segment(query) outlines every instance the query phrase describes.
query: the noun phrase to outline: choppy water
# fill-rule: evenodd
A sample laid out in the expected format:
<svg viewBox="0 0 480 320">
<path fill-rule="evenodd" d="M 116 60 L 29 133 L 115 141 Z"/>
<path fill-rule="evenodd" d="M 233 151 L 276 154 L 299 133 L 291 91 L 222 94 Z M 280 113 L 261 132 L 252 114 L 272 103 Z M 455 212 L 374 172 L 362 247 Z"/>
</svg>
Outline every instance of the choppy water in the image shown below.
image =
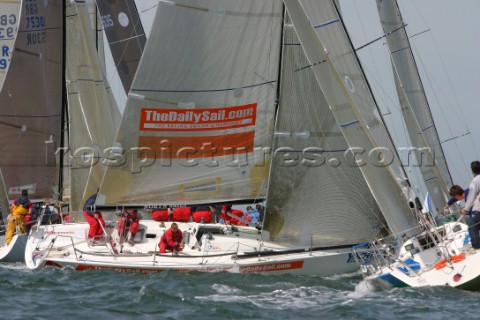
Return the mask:
<svg viewBox="0 0 480 320">
<path fill-rule="evenodd" d="M 68 269 L 64 270 L 49 268 L 34 272 L 19 264 L 0 265 L 0 318 L 6 319 L 146 319 L 328 319 L 479 319 L 479 313 L 476 307 L 480 298 L 480 293 L 463 291 L 445 287 L 415 289 L 404 288 L 381 292 L 371 292 L 362 281 L 361 276 L 354 274 L 325 278 L 297 276 L 245 275 L 224 273 L 208 274 L 181 274 L 170 272 L 147 275 L 121 273 L 114 271 L 87 271 L 79 272 Z"/>
</svg>

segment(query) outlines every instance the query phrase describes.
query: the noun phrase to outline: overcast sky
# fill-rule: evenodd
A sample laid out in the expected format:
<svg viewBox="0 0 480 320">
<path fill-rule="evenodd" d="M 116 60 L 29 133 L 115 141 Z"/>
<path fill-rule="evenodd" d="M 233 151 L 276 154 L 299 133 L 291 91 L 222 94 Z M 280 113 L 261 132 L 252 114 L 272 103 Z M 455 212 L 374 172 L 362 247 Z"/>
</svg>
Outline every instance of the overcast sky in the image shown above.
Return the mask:
<svg viewBox="0 0 480 320">
<path fill-rule="evenodd" d="M 454 183 L 467 187 L 472 178 L 469 167 L 471 161 L 480 159 L 480 142 L 476 142 L 480 137 L 480 114 L 477 97 L 480 90 L 480 65 L 478 61 L 480 46 L 479 32 L 480 28 L 480 0 L 398 0 L 414 52 L 434 118 L 447 159 Z M 392 77 L 388 53 L 384 41 L 380 40 L 358 52 L 376 97 L 394 138 L 399 147 L 408 145 Z M 341 0 L 343 16 L 356 48 L 382 35 L 375 0 Z M 138 10 L 141 16 L 145 31 L 148 36 L 158 0 L 136 0 Z M 123 89 L 120 81 L 109 74 L 109 82 L 116 94 L 122 111 L 125 103 L 125 95 L 121 93 Z M 423 189 L 418 183 L 418 188 Z"/>
</svg>

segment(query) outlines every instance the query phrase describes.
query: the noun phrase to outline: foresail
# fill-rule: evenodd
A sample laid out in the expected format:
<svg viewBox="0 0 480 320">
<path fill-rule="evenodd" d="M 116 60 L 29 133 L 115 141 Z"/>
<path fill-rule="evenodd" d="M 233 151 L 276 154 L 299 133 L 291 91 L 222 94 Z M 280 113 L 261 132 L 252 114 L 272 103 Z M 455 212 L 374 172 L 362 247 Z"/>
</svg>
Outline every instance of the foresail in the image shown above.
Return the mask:
<svg viewBox="0 0 480 320">
<path fill-rule="evenodd" d="M 416 233 L 417 222 L 405 199 L 401 185 L 404 181 L 403 171 L 387 131 L 384 125 L 369 87 L 333 1 L 293 0 L 284 0 L 287 9 L 312 70 L 322 90 L 340 128 L 362 172 L 364 177 L 388 224 L 394 234 L 411 234 Z"/>
<path fill-rule="evenodd" d="M 0 162 L 10 200 L 18 197 L 23 189 L 28 190 L 30 198 L 51 198 L 58 192 L 59 166 L 56 160 L 56 152 L 61 140 L 62 88 L 63 16 L 63 0 L 42 1 L 32 0 L 22 6 L 19 29 L 9 71 L 0 95 L 0 151 L 2 155 Z"/>
<path fill-rule="evenodd" d="M 111 148 L 120 122 L 120 114 L 108 86 L 105 82 L 95 45 L 95 43 L 86 5 L 82 3 L 71 3 L 66 5 L 68 13 L 67 26 L 67 87 L 69 107 L 69 151 L 67 155 L 70 168 L 70 204 L 72 210 L 79 210 L 87 198 L 98 190 L 106 168 L 103 157 L 106 149 Z"/>
<path fill-rule="evenodd" d="M 154 204 L 163 203 L 176 204 L 265 197 L 270 147 L 272 142 L 273 120 L 276 102 L 282 11 L 282 2 L 277 0 L 256 1 L 185 0 L 181 1 L 160 1 L 149 38 L 128 98 L 115 148 L 101 188 L 108 204 Z"/>
<path fill-rule="evenodd" d="M 420 170 L 437 212 L 443 209 L 448 193 L 448 186 L 453 185 L 441 144 L 418 71 L 398 5 L 396 0 L 377 0 L 377 6 L 380 19 L 390 51 L 396 86 L 405 122 L 414 151 L 417 156 Z"/>
<path fill-rule="evenodd" d="M 13 0 L 9 1 L 0 1 L 0 16 L 2 20 L 0 22 L 0 92 L 4 82 L 10 65 L 12 54 L 14 49 L 14 45 L 18 30 L 18 24 L 20 20 L 21 0 Z"/>
<path fill-rule="evenodd" d="M 385 222 L 380 210 L 365 181 L 360 170 L 348 155 L 348 145 L 335 119 L 310 67 L 287 14 L 285 20 L 280 89 L 279 106 L 275 130 L 274 152 L 268 190 L 265 228 L 269 231 L 272 238 L 286 242 L 299 243 L 316 246 L 336 246 L 357 244 L 379 236 Z"/>
<path fill-rule="evenodd" d="M 103 26 L 118 73 L 123 85 L 124 89 L 127 94 L 130 90 L 146 41 L 146 37 L 134 0 L 125 0 L 123 1 L 97 1 L 97 6 L 100 13 Z"/>
</svg>

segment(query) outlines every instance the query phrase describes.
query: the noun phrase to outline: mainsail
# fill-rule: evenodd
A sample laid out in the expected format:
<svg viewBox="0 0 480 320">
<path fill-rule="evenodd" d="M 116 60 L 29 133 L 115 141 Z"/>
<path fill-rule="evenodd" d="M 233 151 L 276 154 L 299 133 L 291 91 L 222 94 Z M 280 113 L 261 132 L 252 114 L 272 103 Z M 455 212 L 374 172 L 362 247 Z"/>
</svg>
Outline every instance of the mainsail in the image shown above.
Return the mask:
<svg viewBox="0 0 480 320">
<path fill-rule="evenodd" d="M 13 0 L 11 1 L 6 1 L 0 2 L 0 11 L 1 15 L 0 28 L 0 92 L 4 82 L 10 65 L 12 53 L 14 48 L 14 45 L 18 30 L 18 25 L 20 18 L 21 0 Z"/>
<path fill-rule="evenodd" d="M 146 37 L 134 0 L 124 0 L 122 1 L 97 1 L 97 6 L 100 13 L 103 26 L 118 73 L 123 85 L 124 89 L 127 94 L 130 90 L 146 41 Z"/>
<path fill-rule="evenodd" d="M 105 149 L 113 147 L 114 138 L 120 124 L 120 114 L 111 92 L 105 81 L 95 46 L 95 43 L 86 5 L 82 3 L 68 3 L 67 8 L 67 67 L 66 71 L 69 108 L 69 146 L 68 161 L 70 168 L 70 204 L 72 210 L 79 210 L 87 198 L 98 190 L 106 167 L 104 163 Z"/>
<path fill-rule="evenodd" d="M 52 0 L 48 1 L 30 0 L 22 9 L 17 37 L 9 71 L 0 95 L 0 151 L 2 155 L 0 163 L 10 199 L 18 197 L 23 189 L 27 189 L 31 198 L 44 198 L 51 197 L 58 192 L 59 166 L 56 160 L 56 151 L 60 145 L 61 129 L 62 95 L 63 13 L 63 0 Z"/>
<path fill-rule="evenodd" d="M 312 70 L 341 129 L 343 134 L 351 149 L 367 183 L 393 233 L 397 234 L 406 233 L 407 235 L 416 233 L 417 222 L 405 198 L 404 189 L 408 187 L 398 156 L 383 122 L 372 94 L 353 48 L 334 1 L 290 0 L 284 0 L 287 9 Z"/>
<path fill-rule="evenodd" d="M 106 198 L 106 204 L 178 204 L 258 198 L 265 197 L 269 158 L 269 148 L 272 142 L 273 120 L 276 104 L 282 10 L 282 2 L 277 0 L 256 1 L 182 0 L 159 2 L 152 30 L 130 91 L 120 127 L 101 189 Z"/>
<path fill-rule="evenodd" d="M 265 226 L 273 239 L 282 239 L 282 242 L 294 242 L 317 246 L 349 245 L 367 241 L 378 236 L 381 229 L 385 222 L 376 202 L 369 189 L 359 168 L 355 166 L 352 157 L 348 157 L 348 145 L 320 88 L 296 35 L 295 30 L 287 14 L 285 20 L 278 115 L 275 128 L 274 153 L 268 187 L 266 222 Z"/>
<path fill-rule="evenodd" d="M 435 207 L 435 213 L 443 209 L 448 191 L 448 186 L 452 186 L 452 181 L 440 141 L 418 71 L 398 5 L 396 0 L 377 0 L 377 6 L 380 19 L 386 38 L 391 56 L 394 77 L 404 119 L 414 153 L 417 157 L 419 168 L 428 191 Z"/>
</svg>

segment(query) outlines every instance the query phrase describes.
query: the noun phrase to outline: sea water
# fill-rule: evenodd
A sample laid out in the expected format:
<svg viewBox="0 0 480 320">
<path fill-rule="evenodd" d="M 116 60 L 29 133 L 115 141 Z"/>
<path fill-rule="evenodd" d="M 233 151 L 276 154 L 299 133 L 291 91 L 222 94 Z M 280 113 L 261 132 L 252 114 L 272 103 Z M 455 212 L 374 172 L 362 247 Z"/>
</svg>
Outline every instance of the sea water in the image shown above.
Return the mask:
<svg viewBox="0 0 480 320">
<path fill-rule="evenodd" d="M 386 291 L 375 291 L 368 286 L 357 273 L 326 278 L 306 276 L 215 273 L 201 273 L 181 274 L 173 272 L 166 272 L 144 275 L 105 270 L 80 272 L 69 269 L 46 268 L 39 271 L 31 271 L 21 264 L 2 264 L 0 268 L 0 319 L 92 319 L 293 319 L 476 319 L 480 317 L 477 308 L 480 298 L 480 292 L 471 292 L 445 287 L 415 288 L 398 288 Z"/>
</svg>

